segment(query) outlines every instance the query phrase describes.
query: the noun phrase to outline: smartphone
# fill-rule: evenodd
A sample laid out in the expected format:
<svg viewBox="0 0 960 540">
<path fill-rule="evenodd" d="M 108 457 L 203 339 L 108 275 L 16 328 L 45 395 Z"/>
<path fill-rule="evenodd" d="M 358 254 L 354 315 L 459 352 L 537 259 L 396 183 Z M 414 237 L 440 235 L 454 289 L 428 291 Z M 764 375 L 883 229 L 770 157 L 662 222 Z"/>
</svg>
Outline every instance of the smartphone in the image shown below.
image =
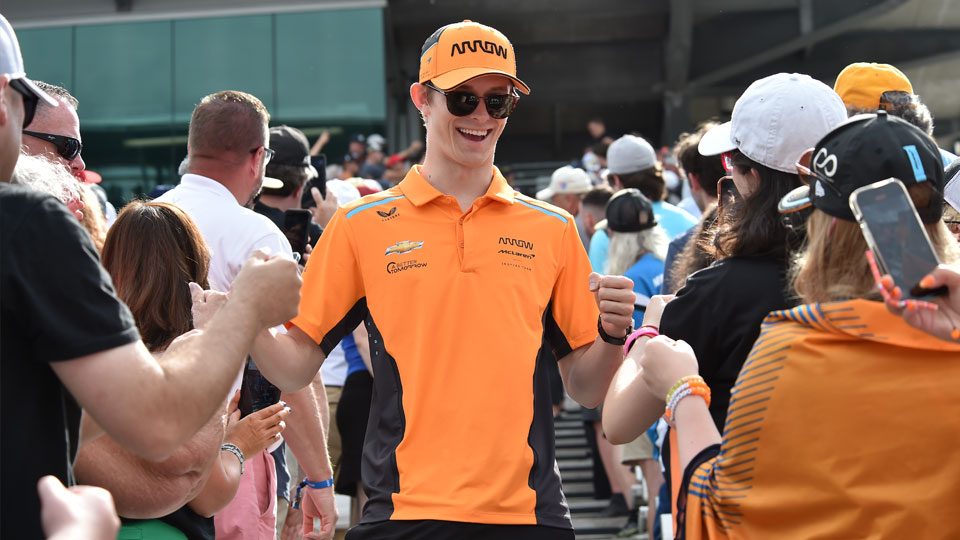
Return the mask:
<svg viewBox="0 0 960 540">
<path fill-rule="evenodd" d="M 717 186 L 718 206 L 720 212 L 736 212 L 739 208 L 742 198 L 737 188 L 732 176 L 725 176 L 718 179 Z"/>
<path fill-rule="evenodd" d="M 947 293 L 945 287 L 932 290 L 921 288 L 918 283 L 937 266 L 939 262 L 928 236 L 905 187 L 899 179 L 890 178 L 856 189 L 850 196 L 849 203 L 867 243 L 874 254 L 882 274 L 890 274 L 903 293 L 904 298 L 918 299 Z"/>
<path fill-rule="evenodd" d="M 294 209 L 284 211 L 284 222 L 283 231 L 291 246 L 292 251 L 300 255 L 302 261 L 308 241 L 309 224 L 312 218 L 312 213 L 308 210 Z"/>
<path fill-rule="evenodd" d="M 324 153 L 316 156 L 311 156 L 311 163 L 318 172 L 318 176 L 305 184 L 301 199 L 301 208 L 310 208 L 316 205 L 311 193 L 311 188 L 315 187 L 319 190 L 322 197 L 326 199 L 326 175 L 327 159 Z"/>
<path fill-rule="evenodd" d="M 280 397 L 281 391 L 264 377 L 259 370 L 249 364 L 244 372 L 242 382 L 240 399 L 238 405 L 242 418 L 252 413 L 273 405 L 279 401 Z"/>
</svg>

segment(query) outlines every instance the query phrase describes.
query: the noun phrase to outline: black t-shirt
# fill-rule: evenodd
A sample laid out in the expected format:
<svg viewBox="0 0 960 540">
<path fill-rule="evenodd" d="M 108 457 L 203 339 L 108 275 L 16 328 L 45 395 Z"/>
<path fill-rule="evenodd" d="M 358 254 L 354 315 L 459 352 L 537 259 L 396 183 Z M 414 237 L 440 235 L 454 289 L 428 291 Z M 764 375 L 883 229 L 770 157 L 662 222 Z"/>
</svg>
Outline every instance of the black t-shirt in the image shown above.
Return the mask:
<svg viewBox="0 0 960 540">
<path fill-rule="evenodd" d="M 749 258 L 733 257 L 719 261 L 711 266 L 692 274 L 677 295 L 664 309 L 659 332 L 677 341 L 681 339 L 690 344 L 697 356 L 700 374 L 711 389 L 710 412 L 718 429 L 722 432 L 732 389 L 744 362 L 759 335 L 762 320 L 772 311 L 793 307 L 795 303 L 787 293 L 786 264 L 782 259 L 761 257 Z"/>
<path fill-rule="evenodd" d="M 69 360 L 135 342 L 139 339 L 132 315 L 126 306 L 116 298 L 110 277 L 99 263 L 99 257 L 88 234 L 64 205 L 52 197 L 23 187 L 0 182 L 0 356 L 0 405 L 2 420 L 2 495 L 0 499 L 2 538 L 44 538 L 40 524 L 40 505 L 36 487 L 38 478 L 51 473 L 67 484 L 69 463 L 74 461 L 78 441 L 80 409 L 48 363 Z"/>
<path fill-rule="evenodd" d="M 282 231 L 284 231 L 284 211 L 267 205 L 257 199 L 253 209 L 257 213 L 269 218 Z M 310 221 L 308 234 L 310 247 L 315 247 L 317 242 L 322 234 L 324 229 L 312 221 Z"/>
</svg>

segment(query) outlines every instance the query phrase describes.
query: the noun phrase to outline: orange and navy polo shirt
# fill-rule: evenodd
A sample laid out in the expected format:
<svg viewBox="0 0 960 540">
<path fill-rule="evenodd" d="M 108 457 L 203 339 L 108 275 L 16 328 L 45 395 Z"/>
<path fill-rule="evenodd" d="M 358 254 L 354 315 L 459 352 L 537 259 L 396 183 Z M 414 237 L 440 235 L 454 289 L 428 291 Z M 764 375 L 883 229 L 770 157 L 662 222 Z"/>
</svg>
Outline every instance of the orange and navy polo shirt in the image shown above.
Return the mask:
<svg viewBox="0 0 960 540">
<path fill-rule="evenodd" d="M 714 446 L 692 460 L 684 475 L 685 494 L 680 498 L 685 524 L 678 539 L 739 538 L 908 538 L 943 539 L 960 537 L 960 521 L 948 517 L 960 498 L 960 459 L 956 458 L 960 411 L 960 344 L 944 342 L 906 325 L 902 319 L 889 313 L 881 302 L 861 300 L 805 305 L 769 314 L 733 388 L 719 451 Z"/>
<path fill-rule="evenodd" d="M 306 266 L 299 315 L 291 322 L 313 338 L 326 354 L 362 321 L 368 330 L 374 375 L 373 400 L 363 452 L 362 479 L 370 499 L 364 512 L 363 522 L 424 519 L 493 524 L 534 524 L 572 528 L 555 463 L 553 428 L 545 346 L 553 349 L 556 359 L 596 340 L 598 310 L 588 284 L 590 265 L 571 216 L 563 210 L 514 192 L 496 168 L 488 190 L 464 213 L 453 196 L 444 195 L 428 183 L 416 165 L 399 185 L 342 207 L 331 221 Z"/>
</svg>

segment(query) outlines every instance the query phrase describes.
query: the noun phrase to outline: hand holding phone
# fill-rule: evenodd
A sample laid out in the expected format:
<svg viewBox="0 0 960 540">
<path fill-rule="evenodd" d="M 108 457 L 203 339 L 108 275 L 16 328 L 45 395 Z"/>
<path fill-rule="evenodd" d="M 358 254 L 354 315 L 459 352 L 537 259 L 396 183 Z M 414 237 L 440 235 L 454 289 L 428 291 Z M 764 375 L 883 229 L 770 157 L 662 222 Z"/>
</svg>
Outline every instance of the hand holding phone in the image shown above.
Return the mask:
<svg viewBox="0 0 960 540">
<path fill-rule="evenodd" d="M 921 280 L 936 268 L 939 262 L 925 229 L 903 183 L 893 177 L 857 189 L 850 195 L 849 204 L 860 226 L 867 243 L 873 253 L 881 274 L 888 274 L 893 278 L 894 284 L 900 288 L 905 299 L 917 299 L 946 293 L 946 288 L 926 289 L 920 285 Z"/>
<path fill-rule="evenodd" d="M 284 211 L 284 224 L 283 231 L 285 235 L 290 243 L 292 251 L 300 255 L 300 260 L 302 260 L 307 247 L 308 239 L 309 225 L 312 219 L 312 213 L 308 210 L 292 209 Z"/>
</svg>

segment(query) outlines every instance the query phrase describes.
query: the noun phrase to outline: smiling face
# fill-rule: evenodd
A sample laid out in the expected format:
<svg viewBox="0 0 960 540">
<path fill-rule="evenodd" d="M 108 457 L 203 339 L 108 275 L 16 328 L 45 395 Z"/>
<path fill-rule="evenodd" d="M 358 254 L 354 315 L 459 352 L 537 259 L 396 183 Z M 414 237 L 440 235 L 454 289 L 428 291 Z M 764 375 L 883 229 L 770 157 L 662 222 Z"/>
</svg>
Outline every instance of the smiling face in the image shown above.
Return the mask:
<svg viewBox="0 0 960 540">
<path fill-rule="evenodd" d="M 421 85 L 424 91 L 422 103 L 418 103 L 425 119 L 427 146 L 432 152 L 442 155 L 444 160 L 469 168 L 492 166 L 497 142 L 506 124 L 506 119 L 495 119 L 489 116 L 485 105 L 482 101 L 472 113 L 461 117 L 455 116 L 448 111 L 445 97 L 438 92 Z M 508 78 L 497 75 L 485 75 L 471 80 L 451 90 L 470 93 L 482 97 L 498 94 L 508 94 L 513 86 Z"/>
</svg>

